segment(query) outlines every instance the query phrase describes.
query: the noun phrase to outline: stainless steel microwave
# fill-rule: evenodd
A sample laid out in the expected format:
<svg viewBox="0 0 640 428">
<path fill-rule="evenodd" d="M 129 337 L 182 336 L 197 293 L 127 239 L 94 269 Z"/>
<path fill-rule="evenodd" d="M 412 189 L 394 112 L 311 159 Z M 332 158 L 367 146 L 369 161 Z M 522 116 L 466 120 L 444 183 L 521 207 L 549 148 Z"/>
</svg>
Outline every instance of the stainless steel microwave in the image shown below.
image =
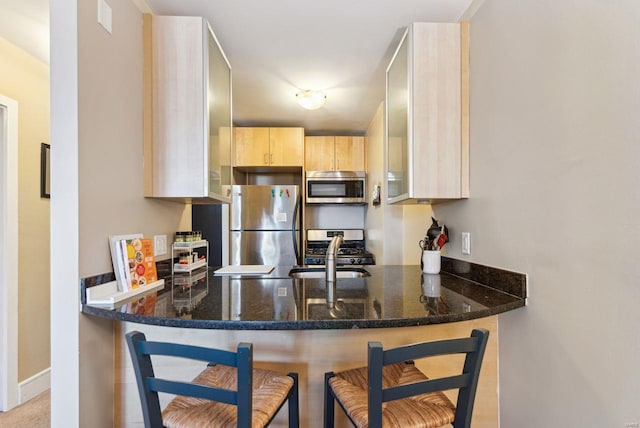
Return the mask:
<svg viewBox="0 0 640 428">
<path fill-rule="evenodd" d="M 307 171 L 305 180 L 306 184 L 306 204 L 366 204 L 366 174 L 362 171 Z"/>
</svg>

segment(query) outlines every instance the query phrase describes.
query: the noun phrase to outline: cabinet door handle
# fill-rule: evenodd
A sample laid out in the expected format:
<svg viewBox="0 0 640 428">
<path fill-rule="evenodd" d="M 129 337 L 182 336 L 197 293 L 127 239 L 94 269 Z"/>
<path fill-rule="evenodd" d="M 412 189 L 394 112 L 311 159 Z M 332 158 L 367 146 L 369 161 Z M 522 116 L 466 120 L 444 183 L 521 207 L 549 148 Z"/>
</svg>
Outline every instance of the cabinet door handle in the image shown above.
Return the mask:
<svg viewBox="0 0 640 428">
<path fill-rule="evenodd" d="M 331 159 L 331 170 L 334 170 L 334 159 Z"/>
<path fill-rule="evenodd" d="M 336 170 L 340 170 L 339 161 L 339 159 L 337 159 L 336 162 L 337 166 L 336 164 Z"/>
<path fill-rule="evenodd" d="M 268 165 L 268 155 L 266 152 L 264 155 L 264 164 L 267 165 Z"/>
<path fill-rule="evenodd" d="M 273 153 L 271 153 L 270 158 L 270 164 L 273 164 Z"/>
</svg>

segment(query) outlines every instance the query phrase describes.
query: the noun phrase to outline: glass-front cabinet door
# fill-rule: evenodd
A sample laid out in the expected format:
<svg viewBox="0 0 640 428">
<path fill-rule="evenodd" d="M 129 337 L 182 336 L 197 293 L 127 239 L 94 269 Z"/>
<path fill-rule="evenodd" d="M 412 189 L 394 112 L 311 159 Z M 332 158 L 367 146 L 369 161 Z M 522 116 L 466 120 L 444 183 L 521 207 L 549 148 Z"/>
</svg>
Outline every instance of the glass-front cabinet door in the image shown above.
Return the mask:
<svg viewBox="0 0 640 428">
<path fill-rule="evenodd" d="M 231 92 L 232 88 L 231 75 L 231 67 L 211 28 L 208 28 L 208 81 L 207 86 L 209 139 L 208 144 L 208 174 L 209 196 L 222 201 L 230 200 L 231 167 L 232 119 Z"/>
<path fill-rule="evenodd" d="M 387 70 L 386 77 L 386 95 L 387 103 L 386 107 L 387 151 L 386 155 L 387 163 L 387 200 L 391 203 L 403 199 L 408 192 L 408 179 L 409 169 L 408 155 L 409 133 L 409 80 L 408 57 L 409 41 L 406 31 Z"/>
</svg>

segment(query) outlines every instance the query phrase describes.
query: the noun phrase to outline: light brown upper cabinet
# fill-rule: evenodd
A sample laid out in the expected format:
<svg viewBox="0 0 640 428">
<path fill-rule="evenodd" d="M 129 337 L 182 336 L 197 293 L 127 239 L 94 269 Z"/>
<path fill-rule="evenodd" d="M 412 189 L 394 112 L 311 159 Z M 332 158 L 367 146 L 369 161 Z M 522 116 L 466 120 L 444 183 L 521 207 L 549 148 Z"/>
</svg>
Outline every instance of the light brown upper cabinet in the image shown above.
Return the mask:
<svg viewBox="0 0 640 428">
<path fill-rule="evenodd" d="M 231 68 L 224 53 L 207 21 L 199 17 L 157 16 L 145 15 L 143 23 L 144 65 L 144 114 L 143 119 L 144 139 L 144 195 L 192 203 L 207 203 L 230 202 L 232 121 L 231 102 Z"/>
<path fill-rule="evenodd" d="M 406 31 L 387 70 L 386 78 L 387 186 L 387 203 L 420 203 L 469 197 L 469 125 L 468 102 L 469 91 L 468 78 L 468 23 L 414 23 Z"/>
<path fill-rule="evenodd" d="M 303 163 L 304 143 L 304 129 L 296 127 L 286 128 L 246 127 L 239 127 L 234 129 L 235 137 L 234 147 L 235 151 L 235 158 L 234 167 L 281 166 L 293 166 L 302 167 Z"/>
<path fill-rule="evenodd" d="M 336 136 L 311 136 L 305 138 L 305 170 L 310 171 L 365 171 L 365 156 L 364 137 Z"/>
<path fill-rule="evenodd" d="M 269 165 L 269 128 L 258 128 L 254 127 L 250 128 L 241 127 L 236 127 L 234 130 L 235 137 L 234 142 L 235 157 L 234 166 L 244 166 Z"/>
</svg>

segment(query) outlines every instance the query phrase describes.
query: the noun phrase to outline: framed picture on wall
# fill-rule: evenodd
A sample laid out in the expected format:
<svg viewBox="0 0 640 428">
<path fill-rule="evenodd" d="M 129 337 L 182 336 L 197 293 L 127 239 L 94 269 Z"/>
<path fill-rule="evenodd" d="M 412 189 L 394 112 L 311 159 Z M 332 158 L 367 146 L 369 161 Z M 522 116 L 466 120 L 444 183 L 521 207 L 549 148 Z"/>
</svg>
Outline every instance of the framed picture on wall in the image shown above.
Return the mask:
<svg viewBox="0 0 640 428">
<path fill-rule="evenodd" d="M 42 198 L 50 198 L 50 145 L 45 143 L 41 143 L 41 186 L 40 186 Z"/>
</svg>

